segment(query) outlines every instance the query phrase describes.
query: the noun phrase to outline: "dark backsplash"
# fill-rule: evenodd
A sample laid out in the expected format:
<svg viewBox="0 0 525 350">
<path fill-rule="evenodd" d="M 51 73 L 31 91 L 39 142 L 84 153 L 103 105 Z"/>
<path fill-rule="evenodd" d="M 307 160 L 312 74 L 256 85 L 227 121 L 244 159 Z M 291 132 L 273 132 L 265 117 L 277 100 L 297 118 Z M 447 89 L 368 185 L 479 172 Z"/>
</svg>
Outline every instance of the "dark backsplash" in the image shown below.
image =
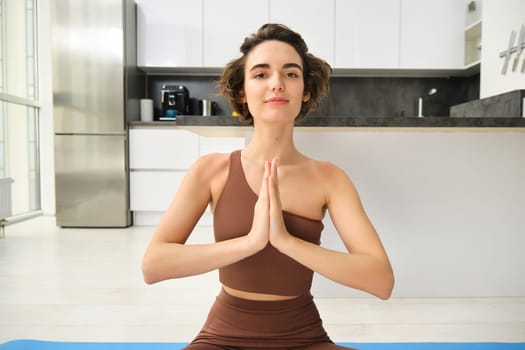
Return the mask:
<svg viewBox="0 0 525 350">
<path fill-rule="evenodd" d="M 418 98 L 426 94 L 430 89 L 434 88 L 438 91 L 433 95 L 423 97 L 423 116 L 448 116 L 450 106 L 467 101 L 479 98 L 479 74 L 477 77 L 465 78 L 369 78 L 336 77 L 331 79 L 331 90 L 327 99 L 315 114 L 319 116 L 324 115 L 361 117 L 380 117 L 417 116 Z"/>
<path fill-rule="evenodd" d="M 430 89 L 434 88 L 438 91 L 433 95 L 424 97 L 423 110 L 423 116 L 449 116 L 451 106 L 474 100 L 479 99 L 479 74 L 469 77 L 434 78 L 362 77 L 331 77 L 330 92 L 318 111 L 314 112 L 312 116 L 363 117 L 411 117 L 417 115 L 418 98 L 426 94 Z M 147 81 L 148 98 L 154 99 L 155 115 L 160 115 L 160 92 L 162 84 L 183 85 L 187 87 L 190 93 L 190 98 L 214 100 L 218 105 L 221 115 L 231 115 L 231 110 L 222 96 L 218 96 L 215 84 L 218 76 L 175 76 L 149 75 Z"/>
</svg>

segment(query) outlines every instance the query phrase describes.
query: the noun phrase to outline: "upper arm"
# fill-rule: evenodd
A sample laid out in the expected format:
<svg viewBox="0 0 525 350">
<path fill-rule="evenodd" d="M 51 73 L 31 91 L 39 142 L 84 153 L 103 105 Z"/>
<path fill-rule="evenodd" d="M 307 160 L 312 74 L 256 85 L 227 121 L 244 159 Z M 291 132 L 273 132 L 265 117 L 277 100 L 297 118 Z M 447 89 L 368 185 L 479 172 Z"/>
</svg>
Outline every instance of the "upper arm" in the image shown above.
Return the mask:
<svg viewBox="0 0 525 350">
<path fill-rule="evenodd" d="M 198 159 L 187 172 L 179 186 L 178 190 L 156 229 L 152 240 L 156 241 L 176 243 L 185 243 L 190 234 L 211 201 L 211 183 L 218 169 L 221 165 L 221 159 L 220 155 L 213 154 L 204 156 Z"/>
<path fill-rule="evenodd" d="M 330 216 L 335 227 L 342 239 L 347 249 L 351 252 L 368 254 L 379 258 L 386 259 L 386 254 L 378 235 L 373 225 L 369 219 L 363 207 L 358 194 L 352 182 L 345 172 L 341 169 L 329 163 L 325 174 L 328 178 L 326 182 L 328 184 L 327 191 L 327 206 Z"/>
</svg>

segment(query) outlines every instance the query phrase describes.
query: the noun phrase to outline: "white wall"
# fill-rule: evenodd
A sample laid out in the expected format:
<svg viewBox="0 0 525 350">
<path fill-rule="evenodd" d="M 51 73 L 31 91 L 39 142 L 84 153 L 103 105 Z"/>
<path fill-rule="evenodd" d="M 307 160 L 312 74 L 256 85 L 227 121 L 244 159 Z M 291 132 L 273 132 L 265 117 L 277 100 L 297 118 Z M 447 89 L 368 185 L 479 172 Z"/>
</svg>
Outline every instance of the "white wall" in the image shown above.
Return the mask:
<svg viewBox="0 0 525 350">
<path fill-rule="evenodd" d="M 525 296 L 525 260 L 522 255 L 525 244 L 525 131 L 478 131 L 400 130 L 356 131 L 324 132 L 296 132 L 296 142 L 299 149 L 315 158 L 331 160 L 345 169 L 355 184 L 367 212 L 381 237 L 390 257 L 395 271 L 396 281 L 394 297 L 450 297 Z M 314 293 L 320 297 L 361 296 L 361 294 L 322 278 L 315 278 Z M 323 245 L 339 249 L 345 249 L 330 221 L 325 219 L 326 228 L 322 238 Z"/>
<path fill-rule="evenodd" d="M 506 74 L 502 76 L 501 72 L 504 60 L 498 56 L 502 51 L 506 50 L 508 45 L 510 34 L 512 30 L 516 31 L 515 46 L 518 41 L 519 34 L 521 26 L 525 24 L 525 1 L 521 0 L 483 0 L 482 21 L 482 43 L 480 77 L 480 99 L 518 89 L 525 89 L 525 74 L 520 72 L 522 62 L 525 60 L 525 56 L 522 52 L 518 67 L 514 73 L 512 70 L 512 63 L 517 54 L 513 54 Z"/>
</svg>

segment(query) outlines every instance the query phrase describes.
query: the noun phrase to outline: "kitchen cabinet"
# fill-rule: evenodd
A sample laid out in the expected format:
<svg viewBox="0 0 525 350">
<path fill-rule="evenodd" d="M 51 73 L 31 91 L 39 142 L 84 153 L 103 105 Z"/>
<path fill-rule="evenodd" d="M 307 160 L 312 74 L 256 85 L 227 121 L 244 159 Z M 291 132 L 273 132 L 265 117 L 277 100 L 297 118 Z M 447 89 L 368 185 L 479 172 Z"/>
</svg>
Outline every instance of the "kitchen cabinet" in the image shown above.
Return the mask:
<svg viewBox="0 0 525 350">
<path fill-rule="evenodd" d="M 204 67 L 223 67 L 231 60 L 241 55 L 239 50 L 240 46 L 246 37 L 252 33 L 256 32 L 259 27 L 268 21 L 268 0 L 252 0 L 248 1 L 240 0 L 204 0 L 204 7 L 203 11 L 204 21 Z"/>
<path fill-rule="evenodd" d="M 134 225 L 157 225 L 163 212 L 167 209 L 187 171 L 199 156 L 199 136 L 184 130 L 147 128 L 149 129 L 130 129 L 129 135 L 130 199 L 130 210 L 134 213 Z"/>
<path fill-rule="evenodd" d="M 202 136 L 202 134 L 199 138 L 199 152 L 200 156 L 212 153 L 230 153 L 236 150 L 244 148 L 245 142 L 245 137 L 218 137 Z"/>
<path fill-rule="evenodd" d="M 186 172 L 180 171 L 175 171 L 165 172 L 164 171 L 132 171 L 130 174 L 130 210 L 135 213 L 144 211 L 149 212 L 157 212 L 162 213 L 168 208 Z"/>
<path fill-rule="evenodd" d="M 477 60 L 478 48 L 477 41 L 481 27 L 476 14 L 465 13 L 468 4 L 459 0 L 444 0 L 437 2 L 429 0 L 291 0 L 284 1 L 272 0 L 205 0 L 197 1 L 169 0 L 137 0 L 138 54 L 138 65 L 147 68 L 164 67 L 168 69 L 186 68 L 222 68 L 231 60 L 240 56 L 239 48 L 245 37 L 254 32 L 263 24 L 269 22 L 282 23 L 299 32 L 307 43 L 311 52 L 327 61 L 333 68 L 350 69 L 386 69 L 403 71 L 438 72 L 462 71 L 465 65 Z M 472 22 L 472 27 L 465 29 L 466 20 Z"/>
<path fill-rule="evenodd" d="M 129 132 L 130 202 L 130 209 L 133 213 L 134 224 L 138 226 L 149 225 L 157 225 L 161 217 L 168 207 L 177 191 L 179 186 L 190 167 L 202 155 L 216 152 L 227 153 L 244 147 L 244 137 L 229 137 L 201 136 L 192 132 L 174 127 L 163 126 L 161 122 L 160 126 L 132 128 Z M 199 223 L 206 224 L 211 223 L 211 214 L 208 209 Z"/>
<path fill-rule="evenodd" d="M 141 67 L 201 67 L 203 63 L 203 23 L 202 18 L 203 10 L 202 1 L 168 0 L 136 0 L 137 6 L 137 65 Z"/>
<path fill-rule="evenodd" d="M 335 0 L 335 53 L 334 68 L 399 68 L 399 37 L 400 15 L 400 0 Z"/>
<path fill-rule="evenodd" d="M 465 20 L 464 1 L 452 0 L 401 0 L 400 33 L 400 69 L 462 69 L 464 65 L 464 34 Z"/>
<path fill-rule="evenodd" d="M 292 29 L 299 32 L 308 45 L 310 52 L 319 57 L 327 61 L 330 65 L 334 66 L 334 28 L 335 0 L 330 0 L 326 1 L 320 0 L 289 0 L 285 1 L 275 0 L 269 0 L 270 13 L 269 14 L 269 21 L 285 24 Z"/>
<path fill-rule="evenodd" d="M 170 129 L 144 128 L 146 129 L 131 129 L 129 132 L 130 169 L 152 169 L 175 170 L 187 170 L 199 156 L 199 136 L 186 130 Z"/>
</svg>

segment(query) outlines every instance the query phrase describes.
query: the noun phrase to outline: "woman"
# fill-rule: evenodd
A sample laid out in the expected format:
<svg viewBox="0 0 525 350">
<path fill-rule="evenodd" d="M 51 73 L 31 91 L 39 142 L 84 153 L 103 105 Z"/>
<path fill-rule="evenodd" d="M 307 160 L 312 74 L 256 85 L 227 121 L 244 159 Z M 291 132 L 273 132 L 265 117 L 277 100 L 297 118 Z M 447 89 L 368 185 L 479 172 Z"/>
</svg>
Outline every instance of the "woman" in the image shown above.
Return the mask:
<svg viewBox="0 0 525 350">
<path fill-rule="evenodd" d="M 233 109 L 246 121 L 253 124 L 253 138 L 244 149 L 228 154 L 209 154 L 198 159 L 185 176 L 173 201 L 157 228 L 144 256 L 143 271 L 145 281 L 149 283 L 199 274 L 218 269 L 222 288 L 200 333 L 186 349 L 339 349 L 326 334 L 310 291 L 314 271 L 338 283 L 370 293 L 382 299 L 389 299 L 393 286 L 393 272 L 381 241 L 363 209 L 356 191 L 347 175 L 338 167 L 328 162 L 310 159 L 296 149 L 293 139 L 294 122 L 319 106 L 327 92 L 331 69 L 327 63 L 309 53 L 301 36 L 282 25 L 267 23 L 241 45 L 242 56 L 227 65 L 218 84 Z M 208 204 L 213 212 L 215 243 L 196 245 L 184 245 Z M 320 247 L 321 223 L 327 209 L 347 251 L 342 252 Z"/>
</svg>

